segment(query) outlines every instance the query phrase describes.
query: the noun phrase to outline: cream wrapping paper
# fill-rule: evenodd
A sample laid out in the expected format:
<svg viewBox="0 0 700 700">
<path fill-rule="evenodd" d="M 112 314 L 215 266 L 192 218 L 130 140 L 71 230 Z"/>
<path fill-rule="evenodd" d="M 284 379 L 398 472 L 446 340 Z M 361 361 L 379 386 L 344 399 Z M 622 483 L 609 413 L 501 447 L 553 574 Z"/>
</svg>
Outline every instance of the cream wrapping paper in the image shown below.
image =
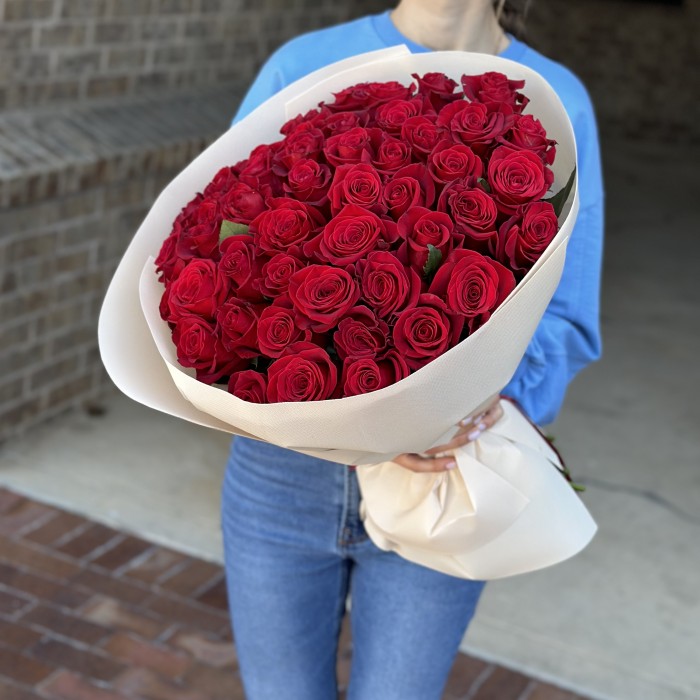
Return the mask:
<svg viewBox="0 0 700 700">
<path fill-rule="evenodd" d="M 331 461 L 361 465 L 382 464 L 401 452 L 421 452 L 435 444 L 448 429 L 504 387 L 512 376 L 558 284 L 565 259 L 566 245 L 578 211 L 578 186 L 560 216 L 561 229 L 538 262 L 482 328 L 455 347 L 400 382 L 370 394 L 316 402 L 259 405 L 243 401 L 224 390 L 195 381 L 192 371 L 179 367 L 169 327 L 159 316 L 158 306 L 163 290 L 156 277 L 153 261 L 181 208 L 206 186 L 220 168 L 246 158 L 254 146 L 279 139 L 279 127 L 290 117 L 314 107 L 322 100 L 333 99 L 331 94 L 357 82 L 399 80 L 407 84 L 412 73 L 441 71 L 458 81 L 461 75 L 496 70 L 526 81 L 525 91 L 531 101 L 524 113 L 533 112 L 558 143 L 553 190 L 562 188 L 576 163 L 575 141 L 570 121 L 556 93 L 540 75 L 520 64 L 498 57 L 460 52 L 437 52 L 415 55 L 402 46 L 349 58 L 310 74 L 280 91 L 225 133 L 189 165 L 163 190 L 132 240 L 107 291 L 99 320 L 98 335 L 104 365 L 117 386 L 134 400 L 177 417 L 234 434 L 251 437 Z M 570 549 L 557 552 L 558 561 L 579 551 L 581 538 L 592 537 L 596 526 L 573 491 L 567 507 L 584 509 L 589 518 L 587 530 L 573 514 L 569 524 L 573 530 Z M 498 530 L 532 510 L 517 507 L 522 501 L 514 499 L 498 506 Z M 360 469 L 363 496 L 367 498 L 368 483 Z M 483 517 L 479 507 L 472 518 Z M 464 458 L 458 456 L 461 475 Z M 562 480 L 554 468 L 551 477 Z M 366 505 L 367 514 L 376 506 Z"/>
</svg>

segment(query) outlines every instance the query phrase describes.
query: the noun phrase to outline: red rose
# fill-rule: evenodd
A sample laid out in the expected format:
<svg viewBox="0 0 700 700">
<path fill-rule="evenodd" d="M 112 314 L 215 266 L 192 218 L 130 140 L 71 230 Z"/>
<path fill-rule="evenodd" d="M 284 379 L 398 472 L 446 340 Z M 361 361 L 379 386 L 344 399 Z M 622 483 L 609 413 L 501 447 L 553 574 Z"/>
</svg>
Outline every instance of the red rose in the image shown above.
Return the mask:
<svg viewBox="0 0 700 700">
<path fill-rule="evenodd" d="M 217 198 L 224 192 L 228 191 L 232 186 L 238 182 L 238 178 L 231 166 L 225 166 L 219 170 L 212 180 L 204 190 L 203 194 L 205 198 Z"/>
<path fill-rule="evenodd" d="M 553 182 L 553 174 L 536 154 L 527 150 L 514 151 L 501 145 L 492 153 L 488 168 L 488 179 L 499 210 L 510 215 L 521 205 L 542 198 Z"/>
<path fill-rule="evenodd" d="M 437 144 L 444 136 L 446 132 L 445 128 L 437 125 L 434 116 L 421 115 L 406 120 L 402 126 L 401 133 L 401 137 L 411 148 L 416 157 L 424 160 Z"/>
<path fill-rule="evenodd" d="M 237 182 L 228 190 L 220 195 L 219 199 L 221 206 L 221 218 L 241 223 L 248 224 L 265 209 L 264 201 L 260 193 L 245 183 Z"/>
<path fill-rule="evenodd" d="M 523 108 L 528 104 L 529 100 L 526 96 L 516 91 L 525 86 L 525 80 L 509 80 L 504 74 L 497 72 L 487 72 L 481 75 L 471 76 L 463 75 L 461 79 L 463 90 L 467 99 L 484 103 L 488 105 L 508 104 L 515 112 L 522 112 Z"/>
<path fill-rule="evenodd" d="M 170 284 L 168 301 L 169 315 L 168 320 L 174 322 L 186 315 L 194 314 L 210 321 L 214 319 L 217 310 L 226 298 L 228 291 L 228 282 L 225 276 L 219 274 L 216 265 L 213 261 L 205 259 L 193 259 L 184 268 L 178 277 Z"/>
<path fill-rule="evenodd" d="M 446 301 L 447 307 L 452 313 L 459 314 L 468 318 L 471 332 L 485 322 L 515 287 L 515 279 L 513 273 L 498 262 L 475 251 L 462 249 L 453 251 L 451 255 L 439 268 L 430 286 L 430 293 L 438 296 Z"/>
<path fill-rule="evenodd" d="M 442 354 L 457 342 L 461 328 L 460 319 L 451 318 L 443 301 L 433 294 L 421 294 L 417 306 L 405 310 L 398 315 L 393 331 L 393 338 L 396 349 L 403 357 L 410 369 L 416 370 Z"/>
<path fill-rule="evenodd" d="M 349 165 L 369 160 L 373 157 L 375 148 L 374 143 L 380 143 L 383 132 L 378 129 L 366 129 L 358 126 L 342 133 L 329 137 L 325 143 L 323 151 L 329 163 L 334 166 Z"/>
<path fill-rule="evenodd" d="M 333 111 L 353 111 L 359 109 L 366 109 L 394 99 L 408 99 L 412 93 L 412 89 L 407 87 L 396 81 L 388 81 L 379 83 L 361 83 L 347 88 L 337 93 L 334 93 L 335 99 L 333 103 L 328 103 L 326 106 Z"/>
<path fill-rule="evenodd" d="M 372 165 L 360 163 L 352 165 L 341 165 L 336 170 L 328 194 L 331 205 L 331 211 L 334 216 L 346 205 L 354 205 L 383 214 L 386 210 L 384 203 L 380 201 L 382 186 L 380 175 Z"/>
<path fill-rule="evenodd" d="M 373 358 L 386 347 L 389 331 L 388 324 L 378 319 L 372 310 L 364 306 L 357 306 L 348 312 L 348 315 L 339 322 L 338 327 L 333 336 L 333 341 L 340 359 L 367 357 Z"/>
<path fill-rule="evenodd" d="M 353 358 L 349 359 L 344 362 L 341 380 L 342 392 L 343 397 L 362 395 L 377 390 L 387 385 L 383 383 L 382 374 L 378 365 L 373 358 Z"/>
<path fill-rule="evenodd" d="M 485 242 L 495 237 L 497 233 L 497 224 L 498 210 L 492 197 L 479 185 L 473 186 L 461 181 L 456 181 L 447 185 L 441 194 L 438 204 L 438 209 L 449 214 L 455 222 L 455 230 L 478 242 Z"/>
<path fill-rule="evenodd" d="M 266 388 L 267 388 L 265 375 L 257 371 L 249 369 L 233 373 L 230 378 L 228 384 L 228 392 L 246 401 L 256 403 L 266 403 Z"/>
<path fill-rule="evenodd" d="M 383 175 L 392 174 L 401 168 L 411 163 L 411 149 L 406 143 L 399 139 L 391 137 L 387 135 L 383 139 L 376 150 L 376 154 L 372 160 L 372 165 Z"/>
<path fill-rule="evenodd" d="M 287 292 L 290 278 L 294 273 L 305 266 L 303 262 L 293 255 L 286 253 L 279 253 L 274 255 L 271 259 L 263 264 L 261 277 L 253 282 L 254 286 L 258 288 L 263 295 L 272 298 L 277 297 Z"/>
<path fill-rule="evenodd" d="M 355 304 L 360 294 L 358 286 L 348 272 L 340 268 L 336 268 L 325 265 L 311 265 L 297 272 L 290 278 L 289 293 L 292 302 L 299 315 L 298 320 L 301 327 L 308 327 L 317 332 L 324 332 L 331 329 Z"/>
<path fill-rule="evenodd" d="M 156 265 L 156 270 L 161 273 L 159 277 L 159 282 L 168 283 L 179 275 L 187 262 L 179 257 L 176 252 L 177 243 L 180 231 L 177 221 L 174 230 L 165 240 L 155 261 Z"/>
<path fill-rule="evenodd" d="M 447 104 L 462 97 L 460 93 L 453 92 L 457 86 L 457 82 L 440 72 L 429 72 L 421 77 L 417 74 L 411 74 L 416 79 L 418 86 L 418 94 L 427 98 L 435 110 L 438 111 Z"/>
<path fill-rule="evenodd" d="M 455 244 L 459 245 L 463 239 L 462 234 L 453 234 L 454 224 L 451 218 L 445 212 L 433 211 L 423 207 L 414 207 L 405 212 L 398 221 L 398 229 L 400 237 L 404 239 L 405 253 L 400 252 L 400 256 L 404 255 L 410 265 L 421 273 L 429 255 L 428 243 L 439 249 L 443 260 L 448 256 Z"/>
<path fill-rule="evenodd" d="M 326 400 L 333 395 L 337 384 L 337 370 L 326 351 L 310 342 L 300 341 L 289 345 L 282 356 L 273 362 L 268 369 L 268 377 L 267 398 L 269 402 Z"/>
<path fill-rule="evenodd" d="M 377 126 L 387 132 L 396 135 L 400 133 L 403 123 L 408 119 L 422 114 L 423 103 L 422 99 L 418 98 L 408 99 L 392 100 L 383 104 L 377 108 L 374 116 Z"/>
<path fill-rule="evenodd" d="M 279 357 L 290 344 L 300 340 L 310 340 L 311 332 L 300 329 L 296 324 L 295 317 L 293 310 L 282 305 L 274 305 L 263 309 L 258 323 L 257 331 L 259 348 L 264 355 L 273 358 Z"/>
<path fill-rule="evenodd" d="M 428 168 L 435 181 L 444 184 L 458 179 L 470 177 L 479 178 L 483 173 L 483 162 L 469 147 L 462 144 L 456 144 L 448 139 L 443 139 L 435 147 L 428 157 Z"/>
<path fill-rule="evenodd" d="M 257 329 L 259 309 L 243 299 L 229 298 L 218 310 L 216 316 L 217 326 L 224 349 L 242 358 L 251 358 L 261 354 L 257 344 Z"/>
<path fill-rule="evenodd" d="M 529 115 L 516 115 L 515 121 L 510 131 L 501 140 L 504 145 L 516 149 L 526 149 L 532 151 L 542 158 L 545 163 L 549 165 L 553 163 L 556 152 L 556 141 L 548 138 L 545 130 L 540 121 Z"/>
<path fill-rule="evenodd" d="M 357 262 L 355 267 L 357 275 L 360 280 L 363 298 L 381 318 L 386 318 L 406 307 L 415 306 L 421 289 L 421 282 L 420 278 L 414 269 L 403 265 L 392 252 L 372 252 L 364 259 Z"/>
<path fill-rule="evenodd" d="M 442 109 L 437 118 L 437 124 L 449 129 L 455 141 L 469 146 L 479 155 L 485 154 L 488 148 L 492 144 L 510 128 L 513 122 L 512 109 L 504 105 L 495 110 L 490 110 L 484 105 L 476 102 L 470 103 L 463 100 L 452 102 Z"/>
<path fill-rule="evenodd" d="M 327 137 L 343 133 L 357 127 L 365 127 L 368 121 L 366 112 L 353 112 L 349 111 L 337 112 L 331 112 L 325 106 L 322 112 L 322 118 L 319 122 L 319 126 Z"/>
<path fill-rule="evenodd" d="M 259 290 L 255 288 L 255 282 L 260 275 L 260 263 L 255 254 L 255 248 L 253 236 L 247 235 L 237 235 L 226 238 L 219 246 L 221 255 L 218 265 L 219 273 L 228 279 L 237 296 L 250 301 L 262 301 L 262 296 Z"/>
<path fill-rule="evenodd" d="M 268 201 L 269 209 L 261 213 L 250 225 L 250 232 L 255 234 L 255 240 L 259 249 L 268 253 L 273 253 L 286 250 L 293 246 L 298 246 L 316 234 L 324 222 L 322 215 L 312 206 L 286 198 L 273 198 Z"/>
<path fill-rule="evenodd" d="M 533 266 L 556 235 L 558 230 L 558 221 L 553 206 L 547 202 L 533 202 L 526 205 L 513 217 L 504 223 L 499 230 L 499 246 L 498 257 L 505 263 L 510 265 L 511 269 L 524 274 Z"/>
<path fill-rule="evenodd" d="M 200 257 L 216 259 L 218 248 L 219 230 L 222 218 L 220 206 L 217 200 L 211 199 L 198 198 L 195 206 L 189 209 L 187 216 L 181 220 L 181 227 L 176 246 L 176 255 L 183 259 L 189 259 L 195 257 Z"/>
<path fill-rule="evenodd" d="M 241 366 L 241 360 L 227 352 L 218 337 L 212 324 L 198 316 L 188 315 L 180 318 L 175 325 L 172 336 L 173 341 L 176 347 L 178 362 L 184 367 L 190 367 L 196 370 L 197 379 L 205 383 L 210 384 Z"/>
<path fill-rule="evenodd" d="M 435 198 L 435 186 L 432 178 L 426 166 L 422 164 L 416 163 L 404 167 L 399 170 L 386 182 L 382 193 L 382 197 L 388 208 L 388 212 L 395 221 L 410 208 L 418 206 L 425 207 L 431 206 Z"/>
<path fill-rule="evenodd" d="M 235 166 L 236 171 L 241 182 L 246 183 L 265 197 L 274 197 L 279 196 L 283 193 L 282 184 L 282 178 L 273 172 L 273 159 L 282 142 L 272 144 L 264 144 L 257 147 L 252 151 L 249 157 Z"/>
<path fill-rule="evenodd" d="M 281 133 L 286 136 L 291 134 L 303 124 L 310 124 L 314 126 L 318 126 L 322 120 L 322 116 L 319 109 L 311 109 L 304 114 L 300 114 L 284 123 L 280 129 Z"/>
<path fill-rule="evenodd" d="M 273 159 L 273 168 L 277 175 L 285 175 L 299 159 L 317 159 L 323 146 L 325 139 L 322 131 L 309 122 L 304 122 L 285 138 L 279 150 Z"/>
<path fill-rule="evenodd" d="M 326 201 L 332 175 L 328 166 L 312 159 L 302 158 L 294 163 L 287 176 L 287 182 L 283 185 L 285 192 L 289 193 L 298 200 L 316 205 L 321 205 Z"/>
<path fill-rule="evenodd" d="M 395 349 L 390 349 L 382 355 L 382 357 L 376 360 L 381 376 L 381 386 L 390 386 L 410 375 L 410 369 L 401 354 Z"/>
<path fill-rule="evenodd" d="M 394 221 L 382 219 L 374 213 L 350 203 L 325 226 L 319 238 L 303 248 L 306 255 L 315 254 L 321 260 L 335 265 L 344 266 L 355 262 L 375 249 L 382 248 L 386 249 L 398 236 Z"/>
</svg>

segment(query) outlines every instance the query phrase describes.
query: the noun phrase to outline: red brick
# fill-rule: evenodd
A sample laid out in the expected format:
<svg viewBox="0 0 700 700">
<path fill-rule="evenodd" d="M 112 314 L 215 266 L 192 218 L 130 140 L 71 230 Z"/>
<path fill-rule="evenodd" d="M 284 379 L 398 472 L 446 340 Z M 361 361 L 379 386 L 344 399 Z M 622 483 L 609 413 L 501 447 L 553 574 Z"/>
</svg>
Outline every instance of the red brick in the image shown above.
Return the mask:
<svg viewBox="0 0 700 700">
<path fill-rule="evenodd" d="M 143 668 L 130 668 L 122 674 L 113 682 L 113 686 L 127 695 L 152 700 L 213 700 L 212 696 L 206 694 L 202 691 L 190 689 L 174 682 L 165 680 L 149 669 Z M 235 697 L 221 696 L 229 700 L 235 700 Z"/>
<path fill-rule="evenodd" d="M 77 607 L 85 603 L 89 596 L 73 588 L 50 580 L 38 575 L 20 570 L 0 562 L 0 580 L 7 586 L 23 592 L 24 594 L 44 600 L 58 606 L 73 608 Z"/>
<path fill-rule="evenodd" d="M 19 623 L 0 618 L 0 639 L 4 645 L 11 647 L 18 650 L 22 650 L 31 646 L 37 642 L 42 637 L 42 633 L 33 630 Z"/>
<path fill-rule="evenodd" d="M 11 616 L 32 604 L 32 599 L 13 589 L 11 590 L 0 590 L 0 614 Z"/>
<path fill-rule="evenodd" d="M 118 531 L 98 523 L 91 523 L 90 526 L 65 542 L 56 549 L 66 555 L 75 558 L 80 559 L 88 557 L 94 551 L 120 535 Z"/>
<path fill-rule="evenodd" d="M 62 670 L 42 685 L 42 693 L 46 695 L 53 700 L 126 700 L 126 696 L 115 692 L 97 687 L 74 673 Z"/>
<path fill-rule="evenodd" d="M 180 676 L 191 666 L 192 660 L 180 653 L 167 648 L 158 646 L 143 640 L 138 639 L 124 632 L 118 632 L 103 644 L 102 648 L 112 655 L 124 661 L 130 662 L 134 665 L 147 667 L 168 678 L 176 678 Z"/>
<path fill-rule="evenodd" d="M 0 514 L 3 514 L 8 511 L 17 506 L 24 498 L 22 495 L 15 493 L 4 487 L 0 487 Z"/>
<path fill-rule="evenodd" d="M 485 670 L 490 665 L 483 661 L 462 653 L 458 653 L 448 678 L 446 689 L 446 693 L 449 697 L 460 698 L 466 695 L 472 687 L 475 681 L 482 676 Z"/>
<path fill-rule="evenodd" d="M 32 654 L 38 659 L 45 661 L 61 668 L 71 670 L 83 676 L 104 681 L 110 681 L 126 669 L 124 665 L 109 657 L 95 653 L 86 648 L 81 648 L 53 639 L 47 639 L 40 642 L 31 649 Z"/>
<path fill-rule="evenodd" d="M 216 577 L 218 578 L 221 574 L 221 566 L 207 562 L 198 560 L 190 559 L 183 567 L 167 578 L 159 580 L 159 586 L 176 594 L 186 597 L 190 595 Z"/>
<path fill-rule="evenodd" d="M 42 700 L 39 695 L 27 690 L 22 689 L 14 685 L 10 685 L 4 681 L 0 680 L 0 697 L 3 700 Z"/>
<path fill-rule="evenodd" d="M 23 534 L 23 538 L 42 545 L 49 545 L 72 531 L 85 524 L 86 520 L 79 516 L 66 512 L 59 512 L 56 516 L 30 532 Z"/>
<path fill-rule="evenodd" d="M 187 627 L 191 627 L 213 632 L 218 632 L 226 621 L 226 617 L 221 614 L 190 603 L 186 601 L 180 601 L 155 594 L 146 604 L 146 608 L 174 623 Z"/>
<path fill-rule="evenodd" d="M 80 568 L 78 564 L 50 553 L 37 546 L 22 542 L 16 542 L 0 534 L 0 559 L 13 565 L 43 573 L 56 579 L 65 579 L 76 574 Z"/>
<path fill-rule="evenodd" d="M 207 606 L 216 608 L 223 611 L 228 611 L 228 602 L 226 584 L 226 580 L 222 573 L 222 578 L 214 583 L 196 596 L 196 600 L 202 604 Z"/>
<path fill-rule="evenodd" d="M 160 577 L 167 574 L 174 567 L 179 564 L 186 558 L 185 555 L 163 547 L 157 546 L 153 548 L 148 556 L 133 563 L 133 566 L 125 571 L 123 575 L 136 579 L 145 583 L 153 583 Z"/>
<path fill-rule="evenodd" d="M 97 557 L 92 560 L 92 564 L 111 570 L 118 569 L 145 552 L 151 545 L 149 543 L 131 536 L 126 536 L 123 540 Z"/>
<path fill-rule="evenodd" d="M 35 625 L 60 635 L 91 645 L 96 643 L 110 634 L 111 630 L 107 627 L 84 620 L 74 615 L 65 613 L 55 608 L 40 603 L 21 618 L 22 623 Z"/>
<path fill-rule="evenodd" d="M 45 678 L 53 672 L 53 667 L 38 660 L 28 656 L 8 647 L 0 647 L 0 675 L 16 682 L 31 686 L 35 685 Z"/>
<path fill-rule="evenodd" d="M 186 651 L 198 661 L 210 666 L 217 668 L 229 667 L 233 668 L 237 666 L 237 657 L 234 645 L 230 642 L 209 639 L 201 633 L 197 632 L 180 630 L 167 640 L 168 644 Z"/>
<path fill-rule="evenodd" d="M 91 603 L 81 610 L 81 615 L 87 619 L 100 624 L 114 628 L 132 631 L 145 638 L 152 639 L 159 636 L 170 626 L 168 622 L 151 618 L 119 601 L 101 596 L 97 596 Z"/>
<path fill-rule="evenodd" d="M 225 698 L 229 700 L 245 700 L 242 685 L 238 674 L 227 669 L 216 669 L 197 664 L 185 674 L 185 683 L 189 686 L 202 690 L 208 698 Z"/>
<path fill-rule="evenodd" d="M 473 697 L 474 700 L 519 700 L 523 692 L 530 682 L 529 678 L 520 673 L 507 669 L 503 667 L 497 666 L 480 687 Z"/>
<path fill-rule="evenodd" d="M 5 507 L 0 514 L 0 533 L 8 535 L 15 534 L 30 527 L 33 523 L 44 519 L 50 515 L 55 510 L 43 504 L 38 503 L 23 497 L 19 497 L 12 501 L 8 498 L 5 503 Z"/>
<path fill-rule="evenodd" d="M 146 588 L 130 583 L 126 581 L 117 579 L 90 569 L 86 568 L 71 579 L 71 582 L 76 585 L 128 603 L 135 604 L 139 603 L 149 596 L 149 592 Z"/>
<path fill-rule="evenodd" d="M 527 697 L 527 700 L 576 700 L 580 697 L 573 692 L 562 689 L 547 683 L 537 682 Z"/>
</svg>

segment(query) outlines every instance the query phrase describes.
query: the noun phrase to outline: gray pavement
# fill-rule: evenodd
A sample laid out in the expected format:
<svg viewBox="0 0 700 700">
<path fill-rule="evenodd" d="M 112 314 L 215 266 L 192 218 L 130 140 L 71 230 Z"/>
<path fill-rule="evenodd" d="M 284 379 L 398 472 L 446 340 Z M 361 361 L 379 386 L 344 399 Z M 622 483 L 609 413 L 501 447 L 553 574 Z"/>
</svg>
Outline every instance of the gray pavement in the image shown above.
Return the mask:
<svg viewBox="0 0 700 700">
<path fill-rule="evenodd" d="M 608 207 L 603 306 L 604 359 L 573 382 L 561 417 L 551 428 L 576 480 L 588 486 L 583 498 L 600 527 L 590 546 L 572 560 L 542 571 L 489 583 L 464 643 L 465 650 L 596 697 L 614 700 L 696 700 L 700 695 L 700 417 L 697 394 L 700 387 L 700 291 L 697 283 L 700 243 L 694 187 L 697 179 L 692 154 L 644 145 L 606 147 Z M 212 560 L 222 558 L 217 508 L 229 437 L 164 416 L 117 396 L 107 400 L 107 414 L 99 419 L 73 413 L 0 448 L 0 484 Z"/>
</svg>

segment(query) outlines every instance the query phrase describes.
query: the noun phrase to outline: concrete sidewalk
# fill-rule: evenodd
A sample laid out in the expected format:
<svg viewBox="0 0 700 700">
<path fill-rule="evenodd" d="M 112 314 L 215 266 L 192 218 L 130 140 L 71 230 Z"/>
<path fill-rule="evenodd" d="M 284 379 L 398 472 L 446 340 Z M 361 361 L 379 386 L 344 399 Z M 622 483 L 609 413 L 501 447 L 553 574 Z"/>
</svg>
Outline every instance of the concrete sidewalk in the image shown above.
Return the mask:
<svg viewBox="0 0 700 700">
<path fill-rule="evenodd" d="M 605 152 L 608 207 L 604 292 L 604 359 L 574 381 L 561 417 L 551 429 L 576 480 L 588 486 L 582 498 L 601 528 L 592 544 L 576 558 L 550 569 L 488 584 L 463 646 L 471 654 L 604 700 L 696 700 L 700 695 L 700 555 L 697 544 L 700 533 L 700 412 L 695 394 L 700 382 L 700 293 L 697 270 L 700 249 L 692 188 L 696 175 L 686 154 L 648 146 L 616 147 Z M 103 418 L 73 414 L 0 449 L 0 483 L 204 558 L 219 560 L 218 496 L 229 437 L 172 419 L 117 397 L 109 400 Z"/>
</svg>

